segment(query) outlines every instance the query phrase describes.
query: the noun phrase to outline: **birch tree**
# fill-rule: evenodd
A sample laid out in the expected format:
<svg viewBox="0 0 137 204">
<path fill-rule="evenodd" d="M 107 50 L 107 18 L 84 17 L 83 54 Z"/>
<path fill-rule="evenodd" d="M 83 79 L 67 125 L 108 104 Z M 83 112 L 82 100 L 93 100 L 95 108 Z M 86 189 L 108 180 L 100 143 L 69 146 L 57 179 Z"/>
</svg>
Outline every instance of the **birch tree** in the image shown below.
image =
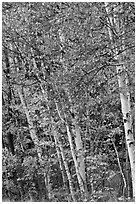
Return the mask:
<svg viewBox="0 0 137 204">
<path fill-rule="evenodd" d="M 60 141 L 59 140 L 58 134 L 56 130 L 54 119 L 53 120 L 52 116 L 50 116 L 51 123 L 52 133 L 53 134 L 56 146 L 56 148 L 60 164 L 60 165 L 62 172 L 63 176 L 62 177 L 64 178 L 63 170 L 61 165 L 61 161 L 60 154 L 61 153 L 62 158 L 66 172 L 68 178 L 70 191 L 71 192 L 71 196 L 74 202 L 75 200 L 76 202 L 73 188 L 73 185 L 71 175 L 69 171 L 68 165 L 66 160 L 63 148 Z M 49 113 L 50 114 L 51 114 L 50 111 L 47 93 L 47 91 L 43 89 L 42 85 L 41 87 L 41 91 L 42 89 L 43 96 L 46 102 Z M 60 148 L 60 153 L 59 151 Z"/>
<path fill-rule="evenodd" d="M 60 140 L 59 139 L 58 134 L 56 130 L 55 126 L 52 126 L 53 133 L 56 145 L 57 150 L 59 147 L 61 154 L 62 158 L 66 172 L 69 183 L 69 186 L 72 198 L 74 202 L 76 201 L 74 192 L 72 179 L 69 169 L 66 159 L 62 145 Z"/>
<path fill-rule="evenodd" d="M 127 82 L 128 80 L 127 70 L 125 66 L 125 62 L 122 59 L 122 54 L 119 54 L 119 52 L 116 47 L 115 49 L 116 44 L 115 43 L 114 32 L 116 31 L 115 35 L 119 35 L 121 33 L 120 28 L 119 20 L 117 14 L 117 13 L 120 8 L 120 6 L 117 6 L 117 7 L 113 9 L 113 14 L 110 14 L 109 5 L 109 3 L 105 3 L 105 6 L 107 15 L 108 25 L 111 27 L 108 27 L 109 36 L 111 41 L 112 47 L 114 50 L 114 54 L 116 62 L 118 62 L 118 64 L 116 67 L 117 72 L 118 76 L 119 91 L 120 93 L 121 106 L 123 115 L 123 120 L 124 124 L 126 141 L 129 155 L 131 168 L 132 179 L 133 193 L 134 198 L 135 196 L 135 144 L 133 135 L 132 118 L 131 111 L 130 96 L 128 84 Z"/>
<path fill-rule="evenodd" d="M 83 143 L 81 137 L 80 130 L 77 121 L 76 116 L 76 112 L 73 107 L 72 104 L 69 92 L 69 90 L 65 88 L 65 92 L 68 97 L 71 108 L 70 113 L 71 111 L 73 115 L 72 119 L 72 123 L 74 128 L 73 132 L 75 135 L 76 153 L 76 157 L 75 155 L 73 147 L 72 139 L 68 124 L 66 124 L 66 127 L 69 140 L 72 154 L 76 169 L 77 176 L 81 191 L 81 192 L 85 193 L 85 197 L 87 196 L 87 192 L 86 179 L 85 171 L 84 154 L 84 150 Z M 65 38 L 62 31 L 60 29 L 59 32 L 59 37 L 62 47 L 61 45 L 62 49 L 64 46 Z M 60 60 L 62 64 L 65 73 L 66 71 L 67 73 L 67 65 L 66 67 L 62 54 L 60 57 Z M 76 158 L 77 156 L 77 160 Z"/>
<path fill-rule="evenodd" d="M 78 170 L 83 182 L 84 186 L 84 190 L 86 194 L 88 193 L 87 190 L 86 180 L 85 167 L 85 163 L 84 159 L 85 159 L 84 151 L 83 142 L 81 136 L 80 129 L 78 124 L 78 120 L 75 108 L 71 105 L 71 111 L 70 109 L 72 122 L 74 129 L 73 127 L 73 132 L 75 136 L 76 151 L 77 155 Z M 69 90 L 67 88 L 66 93 L 68 96 L 70 104 L 72 104 L 71 98 L 69 94 Z"/>
</svg>

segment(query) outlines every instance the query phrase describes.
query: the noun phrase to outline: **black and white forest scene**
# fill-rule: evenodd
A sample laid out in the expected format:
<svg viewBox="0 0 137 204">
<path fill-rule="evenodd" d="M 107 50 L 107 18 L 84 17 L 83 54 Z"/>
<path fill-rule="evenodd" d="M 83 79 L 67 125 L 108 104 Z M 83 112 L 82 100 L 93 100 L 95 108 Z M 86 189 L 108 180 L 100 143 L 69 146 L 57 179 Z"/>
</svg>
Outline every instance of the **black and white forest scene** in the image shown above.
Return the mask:
<svg viewBox="0 0 137 204">
<path fill-rule="evenodd" d="M 2 2 L 2 128 L 2 202 L 135 202 L 135 2 L 85 2 L 76 2 L 65 1 L 55 2 L 9 2 Z"/>
</svg>

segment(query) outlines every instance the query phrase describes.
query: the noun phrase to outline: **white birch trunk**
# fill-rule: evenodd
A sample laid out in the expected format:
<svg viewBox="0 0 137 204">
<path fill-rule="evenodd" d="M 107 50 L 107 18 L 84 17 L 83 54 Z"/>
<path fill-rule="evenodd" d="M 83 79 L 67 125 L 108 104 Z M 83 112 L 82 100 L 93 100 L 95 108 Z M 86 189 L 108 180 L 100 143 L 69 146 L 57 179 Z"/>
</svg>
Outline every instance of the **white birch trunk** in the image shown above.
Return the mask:
<svg viewBox="0 0 137 204">
<path fill-rule="evenodd" d="M 80 130 L 78 125 L 76 119 L 72 119 L 73 125 L 74 123 L 75 131 L 74 129 L 75 138 L 76 150 L 77 156 L 78 170 L 81 177 L 83 181 L 85 189 L 87 192 L 86 181 L 85 168 L 84 153 L 83 143 L 81 137 Z"/>
<path fill-rule="evenodd" d="M 74 192 L 72 180 L 68 165 L 66 160 L 63 148 L 61 143 L 58 137 L 58 133 L 56 131 L 54 127 L 53 128 L 53 133 L 56 145 L 59 146 L 62 158 L 66 172 L 68 178 L 70 191 L 72 199 L 75 203 L 76 199 L 75 198 L 75 193 Z"/>
<path fill-rule="evenodd" d="M 86 180 L 85 167 L 85 163 L 84 159 L 85 161 L 84 154 L 84 149 L 82 140 L 79 126 L 77 122 L 77 114 L 74 108 L 72 107 L 71 111 L 73 112 L 74 116 L 73 118 L 72 116 L 72 123 L 74 127 L 74 128 L 73 132 L 75 136 L 76 152 L 77 160 L 77 164 L 78 172 L 82 180 L 83 186 L 82 184 L 82 188 L 84 188 L 83 192 L 85 192 L 85 196 L 87 197 L 87 192 L 88 194 L 87 189 Z M 65 89 L 65 91 L 68 96 L 70 104 L 72 104 L 71 99 L 68 88 L 66 91 Z"/>
<path fill-rule="evenodd" d="M 127 82 L 128 81 L 125 67 L 124 62 L 120 61 L 122 60 L 121 59 L 118 55 L 114 58 L 119 62 L 120 65 L 115 67 L 117 71 L 118 77 L 118 81 L 120 93 L 121 106 L 123 115 L 123 119 L 125 132 L 126 142 L 129 156 L 131 169 L 132 181 L 133 193 L 133 197 L 135 197 L 135 145 L 132 128 L 132 119 L 131 112 L 130 97 L 129 88 Z M 112 16 L 110 16 L 108 18 L 112 26 L 113 27 L 114 27 L 114 25 L 117 30 L 118 33 L 119 31 L 119 23 L 116 15 L 115 14 L 112 20 Z M 112 43 L 112 48 L 113 46 L 113 41 L 114 43 L 113 35 L 110 28 L 108 28 L 109 36 Z M 105 3 L 106 11 L 109 16 L 109 8 L 108 7 L 109 3 Z M 118 53 L 116 49 L 115 50 L 115 54 L 117 55 Z M 121 65 L 121 62 L 123 63 L 123 65 Z"/>
<path fill-rule="evenodd" d="M 62 169 L 61 164 L 61 160 L 59 151 L 58 147 L 58 143 L 59 143 L 59 147 L 61 152 L 61 154 L 65 168 L 69 183 L 69 186 L 71 194 L 73 201 L 77 201 L 75 199 L 73 187 L 72 182 L 71 175 L 69 171 L 69 170 L 65 157 L 63 149 L 60 143 L 59 142 L 58 136 L 56 130 L 55 132 L 54 124 L 52 116 L 49 117 L 51 117 L 52 131 L 55 141 L 56 147 L 57 152 L 60 164 L 60 166 L 62 170 L 62 174 L 63 173 L 63 169 Z M 49 101 L 48 103 L 48 100 L 47 91 L 43 89 L 42 84 L 40 84 L 41 90 L 44 98 L 47 104 L 47 108 L 50 115 Z M 64 176 L 63 177 L 64 179 Z"/>
<path fill-rule="evenodd" d="M 79 185 L 80 190 L 83 196 L 84 194 L 84 197 L 87 197 L 87 188 L 85 188 L 86 184 L 86 183 L 83 182 L 86 181 L 82 179 L 86 177 L 80 174 L 83 173 L 83 168 L 84 170 L 85 169 L 85 165 L 84 164 L 84 169 L 82 165 L 83 163 L 80 163 L 83 158 L 84 157 L 80 157 L 81 155 L 79 154 L 83 151 L 83 147 L 82 146 L 82 150 L 80 153 L 81 145 L 79 149 L 79 147 L 78 143 L 77 145 L 78 151 L 74 149 L 73 141 L 72 140 L 72 136 L 70 131 L 69 126 L 67 122 L 66 115 L 64 109 L 64 105 L 62 104 L 63 111 L 65 118 L 65 122 L 64 120 L 61 116 L 57 103 L 55 101 L 57 111 L 59 116 L 63 122 L 64 122 L 66 126 L 67 134 L 70 146 L 71 152 L 75 167 L 77 177 Z M 77 134 L 77 138 L 75 142 L 77 142 L 80 135 L 81 138 L 81 135 L 79 134 Z M 76 155 L 76 151 L 79 152 L 79 153 L 78 157 L 79 155 L 78 161 Z M 56 85 L 55 86 L 57 91 L 58 91 Z M 78 133 L 78 129 L 77 127 L 77 131 Z M 81 169 L 81 173 L 80 171 Z"/>
<path fill-rule="evenodd" d="M 70 132 L 68 124 L 66 124 L 67 133 L 69 142 L 72 155 L 75 166 L 77 177 L 80 189 L 83 194 L 85 192 L 84 183 L 81 175 L 79 169 L 80 171 L 79 166 L 79 164 L 76 157 L 75 150 L 73 144 L 71 132 Z"/>
</svg>

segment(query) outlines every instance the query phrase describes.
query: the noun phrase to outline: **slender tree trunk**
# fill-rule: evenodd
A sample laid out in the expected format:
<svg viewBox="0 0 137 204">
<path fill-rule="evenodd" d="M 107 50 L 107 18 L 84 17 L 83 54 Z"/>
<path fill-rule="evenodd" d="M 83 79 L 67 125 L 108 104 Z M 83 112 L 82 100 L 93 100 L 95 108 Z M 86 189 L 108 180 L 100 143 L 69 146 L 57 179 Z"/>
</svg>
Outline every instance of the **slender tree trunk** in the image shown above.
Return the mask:
<svg viewBox="0 0 137 204">
<path fill-rule="evenodd" d="M 115 49 L 115 59 L 119 62 L 119 66 L 116 66 L 116 68 L 118 76 L 118 81 L 120 93 L 121 106 L 122 108 L 123 118 L 125 133 L 127 147 L 130 161 L 131 171 L 132 179 L 133 193 L 133 197 L 135 197 L 135 146 L 133 134 L 132 125 L 131 106 L 130 101 L 130 97 L 129 88 L 127 84 L 128 78 L 124 63 L 124 61 L 120 60 L 123 58 L 119 56 L 118 53 L 117 49 Z M 106 12 L 108 15 L 108 20 L 113 29 L 115 26 L 117 33 L 119 33 L 119 22 L 118 18 L 115 13 L 112 20 L 112 15 L 109 15 L 109 3 L 105 3 Z M 109 36 L 112 43 L 112 48 L 113 46 L 114 40 L 112 30 L 111 32 L 111 28 L 108 28 Z M 117 10 L 118 8 L 118 7 L 116 8 Z M 113 10 L 116 11 L 115 9 Z"/>
<path fill-rule="evenodd" d="M 125 190 L 127 186 L 126 180 L 121 166 L 118 152 L 115 144 L 113 140 L 114 139 L 111 140 L 116 154 L 118 164 L 121 175 L 124 183 L 123 190 L 123 199 L 125 195 Z"/>
<path fill-rule="evenodd" d="M 87 189 L 86 180 L 85 167 L 85 163 L 84 158 L 85 160 L 84 151 L 83 143 L 82 141 L 79 127 L 75 118 L 73 118 L 72 121 L 74 125 L 75 129 L 74 130 L 75 138 L 75 142 L 76 146 L 77 156 L 78 170 L 81 177 L 83 181 L 84 185 L 85 192 L 87 195 Z"/>
<path fill-rule="evenodd" d="M 79 184 L 80 189 L 85 198 L 86 196 L 87 198 L 87 188 L 86 181 L 85 170 L 84 155 L 83 146 L 81 138 L 80 131 L 76 120 L 74 117 L 73 121 L 75 129 L 75 140 L 77 155 L 77 160 L 76 158 L 75 151 L 73 147 L 72 138 L 69 128 L 68 124 L 66 123 L 67 132 L 70 145 L 72 156 L 75 164 L 76 172 Z M 64 36 L 62 31 L 60 29 L 59 31 L 59 35 L 61 46 L 62 44 L 61 49 L 63 49 L 65 41 L 65 36 Z M 67 72 L 68 70 L 62 55 L 60 57 L 60 62 L 62 63 L 64 70 L 64 72 Z M 67 95 L 69 96 L 68 90 L 65 90 L 66 93 L 68 93 Z M 64 113 L 65 115 L 65 112 Z"/>
<path fill-rule="evenodd" d="M 75 167 L 77 177 L 79 185 L 80 190 L 83 196 L 84 195 L 85 197 L 85 189 L 84 182 L 81 175 L 79 171 L 78 160 L 77 162 L 76 152 L 74 148 L 73 141 L 72 142 L 72 137 L 69 127 L 68 123 L 66 117 L 67 119 L 66 113 L 65 113 L 63 104 L 62 103 L 64 116 L 65 118 L 65 122 L 64 120 L 61 116 L 58 105 L 59 104 L 55 103 L 56 105 L 56 109 L 57 107 L 58 114 L 61 119 L 65 124 L 67 132 L 68 139 L 70 146 L 70 148 L 71 152 Z"/>
<path fill-rule="evenodd" d="M 47 197 L 49 201 L 52 197 L 51 194 L 52 190 L 51 192 L 50 179 L 49 172 L 47 171 L 48 172 L 44 172 L 44 180 L 47 193 Z"/>
<path fill-rule="evenodd" d="M 72 183 L 71 174 L 70 174 L 66 159 L 65 160 L 65 156 L 61 143 L 59 142 L 58 135 L 55 129 L 53 119 L 50 112 L 49 104 L 48 100 L 47 91 L 43 89 L 42 83 L 41 85 L 40 83 L 41 90 L 44 98 L 46 102 L 48 111 L 50 115 L 52 127 L 52 131 L 54 138 L 56 146 L 56 148 L 60 164 L 60 167 L 62 172 L 62 176 L 64 179 L 65 182 L 65 176 L 64 178 L 63 170 L 61 162 L 60 153 L 59 154 L 58 143 L 59 145 L 59 149 L 60 147 L 61 154 L 65 168 L 69 183 L 69 186 L 71 194 L 73 201 L 77 201 L 75 199 L 73 187 Z"/>
<path fill-rule="evenodd" d="M 81 190 L 82 188 L 84 193 L 85 191 L 85 196 L 87 197 L 88 195 L 86 179 L 85 168 L 85 160 L 84 149 L 82 140 L 79 126 L 77 120 L 78 122 L 77 114 L 75 110 L 76 109 L 72 107 L 71 109 L 72 123 L 74 127 L 73 132 L 75 136 L 76 151 L 77 157 L 77 161 L 78 171 L 82 180 L 83 186 L 82 184 Z M 71 99 L 68 88 L 66 91 L 65 89 L 65 91 L 68 96 L 70 104 L 72 104 Z M 83 188 L 84 186 L 84 190 Z"/>
<path fill-rule="evenodd" d="M 126 173 L 127 183 L 127 193 L 128 197 L 132 197 L 130 191 L 130 185 L 129 172 L 130 172 L 129 165 L 128 151 L 127 149 L 126 152 L 126 171 L 125 175 Z"/>
<path fill-rule="evenodd" d="M 68 178 L 70 191 L 72 199 L 75 203 L 75 200 L 76 202 L 75 195 L 73 187 L 73 184 L 71 176 L 67 162 L 65 156 L 63 148 L 61 143 L 58 137 L 58 133 L 56 131 L 54 126 L 53 129 L 53 133 L 55 140 L 55 144 L 56 142 L 57 146 L 59 146 L 62 158 L 66 172 Z"/>
<path fill-rule="evenodd" d="M 17 88 L 19 96 L 20 99 L 23 107 L 24 111 L 25 112 L 29 127 L 30 134 L 32 139 L 34 143 L 37 148 L 37 151 L 39 159 L 41 160 L 41 148 L 39 146 L 39 140 L 38 140 L 34 126 L 30 116 L 29 113 L 26 102 L 24 97 L 23 90 L 24 89 L 22 89 L 18 86 Z"/>
<path fill-rule="evenodd" d="M 66 124 L 67 133 L 69 142 L 70 143 L 70 147 L 71 151 L 75 166 L 77 176 L 80 189 L 82 194 L 85 192 L 84 183 L 84 182 L 80 173 L 80 169 L 79 164 L 76 157 L 75 150 L 73 144 L 72 137 L 68 124 Z"/>
<path fill-rule="evenodd" d="M 4 51 L 5 57 L 5 67 L 6 67 L 4 71 L 5 77 L 7 82 L 8 90 L 7 97 L 8 95 L 8 120 L 10 121 L 12 117 L 13 116 L 11 107 L 12 95 L 12 89 L 11 78 L 10 73 L 11 75 L 10 65 L 11 61 L 10 60 L 9 54 L 7 49 L 5 47 Z M 12 136 L 11 132 L 8 132 L 6 136 L 6 138 L 8 146 L 9 151 L 14 155 L 15 153 L 14 149 L 14 145 L 13 134 Z M 2 98 L 4 102 L 4 98 L 2 96 Z"/>
<path fill-rule="evenodd" d="M 42 155 L 41 148 L 39 145 L 39 141 L 37 136 L 36 133 L 33 123 L 30 116 L 26 101 L 24 95 L 23 88 L 22 88 L 19 86 L 17 86 L 17 90 L 19 95 L 19 97 L 21 101 L 24 111 L 25 112 L 29 127 L 30 134 L 33 141 L 35 145 L 37 152 L 40 164 L 42 162 L 41 153 Z M 45 186 L 47 194 L 46 197 L 47 195 L 47 199 L 50 199 L 51 197 L 50 193 L 51 189 L 50 191 L 49 180 L 49 176 L 47 172 L 46 172 L 42 175 L 44 175 Z M 35 61 L 33 61 L 34 65 L 35 70 L 37 68 L 36 65 Z M 33 52 L 31 49 L 32 53 L 33 55 Z"/>
<path fill-rule="evenodd" d="M 83 196 L 85 193 L 84 183 L 81 175 L 79 171 L 79 166 L 78 166 L 79 164 L 77 160 L 75 151 L 72 139 L 72 136 L 70 131 L 69 126 L 67 122 L 66 120 L 65 122 L 67 133 L 68 138 L 70 146 L 71 152 L 75 167 L 77 177 L 81 193 L 82 193 Z M 59 113 L 59 109 L 57 103 L 56 104 L 58 113 L 61 118 L 61 114 Z M 65 120 L 66 119 L 66 115 L 64 111 Z M 63 118 L 62 120 L 64 121 Z"/>
<path fill-rule="evenodd" d="M 59 162 L 60 169 L 62 174 L 63 183 L 66 189 L 66 180 L 64 172 L 64 170 L 61 157 L 61 153 L 59 148 L 58 141 L 57 133 L 53 125 L 52 126 L 52 132 L 54 137 L 56 149 Z"/>
<path fill-rule="evenodd" d="M 36 63 L 35 58 L 35 56 L 32 48 L 31 47 L 31 51 L 33 58 L 33 63 L 35 72 L 36 70 L 36 75 L 38 82 L 40 86 L 41 91 L 46 102 L 47 108 L 50 116 L 50 109 L 48 103 L 48 96 L 47 91 L 45 91 L 42 85 L 42 82 L 38 75 L 37 70 L 39 70 Z M 44 173 L 44 176 L 45 184 L 47 192 L 47 196 L 50 201 L 51 198 L 51 190 L 52 192 L 50 182 L 50 176 L 49 171 L 48 171 Z"/>
</svg>

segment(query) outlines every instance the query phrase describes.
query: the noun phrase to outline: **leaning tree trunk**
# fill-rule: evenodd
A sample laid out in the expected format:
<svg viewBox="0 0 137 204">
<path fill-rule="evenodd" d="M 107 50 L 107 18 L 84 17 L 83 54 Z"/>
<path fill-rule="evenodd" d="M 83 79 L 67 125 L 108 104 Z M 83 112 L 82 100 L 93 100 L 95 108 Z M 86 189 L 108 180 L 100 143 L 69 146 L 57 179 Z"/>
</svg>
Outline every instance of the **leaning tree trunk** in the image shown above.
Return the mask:
<svg viewBox="0 0 137 204">
<path fill-rule="evenodd" d="M 61 154 L 64 165 L 68 179 L 69 185 L 69 187 L 71 195 L 73 201 L 76 202 L 75 195 L 73 187 L 73 184 L 71 176 L 68 165 L 66 160 L 64 151 L 61 143 L 58 137 L 58 134 L 54 126 L 53 127 L 53 133 L 55 141 L 56 147 L 57 149 L 59 147 Z"/>
<path fill-rule="evenodd" d="M 58 143 L 59 138 L 58 140 L 58 134 L 55 128 L 54 121 L 53 123 L 53 119 L 51 116 L 52 122 L 51 120 L 52 124 L 52 127 L 51 125 L 52 131 L 52 135 L 53 133 L 56 148 L 57 156 L 58 156 L 59 164 L 62 175 L 63 183 L 65 188 L 67 188 L 66 183 L 67 182 L 66 177 L 64 172 L 66 169 L 65 170 L 63 165 L 64 161 L 62 164 L 62 160 L 61 151 L 60 153 L 61 149 L 59 147 L 59 143 L 58 145 L 59 141 Z"/>
<path fill-rule="evenodd" d="M 70 129 L 66 118 L 67 118 L 64 110 L 63 113 L 64 111 L 65 121 L 62 119 L 64 118 L 61 118 L 64 122 L 66 127 L 68 139 L 70 146 L 70 148 L 71 152 L 75 167 L 77 177 L 79 185 L 79 186 L 82 196 L 84 195 L 86 197 L 84 182 L 82 177 L 80 173 L 81 173 L 80 170 L 78 161 L 76 155 L 72 139 L 72 135 Z M 59 109 L 57 103 L 56 104 L 57 109 L 59 116 L 60 118 L 61 116 L 61 115 L 59 111 Z"/>
<path fill-rule="evenodd" d="M 72 199 L 75 203 L 76 200 L 75 199 L 73 187 L 71 176 L 71 174 L 70 174 L 66 159 L 65 158 L 64 152 L 61 144 L 59 141 L 57 132 L 56 131 L 54 125 L 54 121 L 52 117 L 50 112 L 49 103 L 48 99 L 47 90 L 43 90 L 45 89 L 43 88 L 41 80 L 39 80 L 40 82 L 40 86 L 43 97 L 45 100 L 46 104 L 50 117 L 52 127 L 52 131 L 54 138 L 57 152 L 60 164 L 60 166 L 62 173 L 62 177 L 64 178 L 63 170 L 62 168 L 60 155 L 58 147 L 58 143 L 59 145 L 59 149 L 60 147 L 61 154 L 65 168 L 69 183 L 69 186 Z"/>
<path fill-rule="evenodd" d="M 83 182 L 82 188 L 84 186 L 85 197 L 86 195 L 86 198 L 88 193 L 87 188 L 86 180 L 85 167 L 85 159 L 83 143 L 81 136 L 80 129 L 77 121 L 78 121 L 77 115 L 76 111 L 74 107 L 72 107 L 70 111 L 71 111 L 71 115 L 72 123 L 74 127 L 73 132 L 75 136 L 76 151 L 77 155 L 78 171 Z M 67 90 L 65 90 L 66 93 L 69 99 L 70 104 L 72 104 L 71 98 L 69 92 L 68 88 Z"/>
<path fill-rule="evenodd" d="M 131 169 L 132 181 L 133 193 L 133 197 L 135 197 L 135 145 L 132 128 L 132 119 L 131 112 L 130 97 L 129 88 L 127 83 L 128 79 L 127 73 L 124 62 L 122 59 L 122 56 L 119 56 L 118 51 L 115 47 L 114 51 L 115 53 L 115 59 L 119 64 L 120 65 L 116 66 L 116 70 L 118 75 L 118 81 L 120 93 L 121 106 L 123 115 L 123 119 L 125 132 L 126 141 L 129 157 Z M 115 42 L 114 39 L 113 33 L 110 27 L 115 28 L 118 34 L 119 33 L 120 33 L 119 21 L 117 16 L 118 15 L 114 14 L 113 18 L 112 15 L 109 15 L 109 3 L 105 3 L 106 12 L 108 16 L 108 21 L 111 27 L 110 26 L 108 29 L 110 39 L 112 44 L 112 48 L 114 48 L 113 46 Z M 117 6 L 114 10 L 115 14 L 118 8 Z"/>
<path fill-rule="evenodd" d="M 49 111 L 49 116 L 50 114 L 50 109 L 48 103 L 48 98 L 47 91 L 45 91 L 42 85 L 42 82 L 38 75 L 38 68 L 37 64 L 35 60 L 35 56 L 32 48 L 31 47 L 31 51 L 33 58 L 32 60 L 35 72 L 36 72 L 35 76 L 38 82 L 43 96 L 46 102 L 48 113 Z M 51 193 L 52 189 L 51 191 L 50 180 L 50 176 L 48 172 L 49 171 L 45 172 L 44 171 L 44 176 L 45 184 L 48 196 L 49 201 L 51 198 Z M 40 69 L 39 71 L 41 71 Z"/>
<path fill-rule="evenodd" d="M 8 51 L 5 47 L 4 50 L 4 52 L 3 50 L 5 57 L 5 69 L 2 71 L 4 72 L 7 83 L 8 89 L 7 95 L 8 97 L 7 96 L 8 102 L 8 118 L 7 118 L 9 122 L 11 120 L 13 112 L 11 108 L 12 96 L 12 89 L 11 78 L 10 74 L 11 76 L 10 63 L 10 59 Z M 9 131 L 6 136 L 6 138 L 8 146 L 9 152 L 10 150 L 13 155 L 15 154 L 14 147 L 14 142 L 12 133 Z M 3 100 L 1 101 L 5 102 L 4 99 L 3 94 L 2 97 Z M 3 141 L 4 143 L 4 140 Z"/>
<path fill-rule="evenodd" d="M 25 113 L 27 120 L 28 124 L 31 137 L 34 143 L 37 148 L 37 152 L 40 162 L 41 160 L 41 148 L 39 147 L 39 143 L 38 138 L 36 134 L 36 132 L 32 121 L 30 116 L 26 101 L 24 95 L 23 87 L 19 86 L 21 85 L 16 85 L 16 87 L 21 103 L 23 107 L 23 109 Z M 20 65 L 18 61 L 17 57 L 14 56 L 14 60 L 13 61 L 12 57 L 10 57 L 8 58 L 8 62 L 9 64 L 12 63 L 10 64 L 16 63 L 15 66 L 16 68 L 17 63 L 19 67 Z M 18 67 L 16 70 L 17 74 L 18 72 Z M 12 45 L 10 45 L 11 47 L 11 51 L 12 49 Z M 9 65 L 7 65 L 9 66 L 11 65 Z"/>
<path fill-rule="evenodd" d="M 53 133 L 55 143 L 57 155 L 58 159 L 61 172 L 64 186 L 66 189 L 66 178 L 64 172 L 64 168 L 62 162 L 60 150 L 58 144 L 58 139 L 56 131 L 54 130 L 54 126 L 52 125 L 51 129 L 52 127 L 52 135 Z"/>
<path fill-rule="evenodd" d="M 80 169 L 81 166 L 79 159 L 77 161 L 77 158 L 75 152 L 74 146 L 73 144 L 72 137 L 69 127 L 69 126 L 66 122 L 66 126 L 68 138 L 70 146 L 72 157 L 75 165 L 76 173 L 79 185 L 79 186 L 82 196 L 83 198 L 83 196 L 86 197 L 85 193 L 86 195 L 85 188 L 83 178 L 82 179 L 81 172 L 79 171 L 83 169 L 82 168 Z"/>
<path fill-rule="evenodd" d="M 28 123 L 30 134 L 32 139 L 34 143 L 37 148 L 37 151 L 39 159 L 41 160 L 41 148 L 39 147 L 39 143 L 36 133 L 33 123 L 30 116 L 29 112 L 24 96 L 23 92 L 23 88 L 20 88 L 18 85 L 17 89 L 19 97 L 21 101 L 21 103 L 23 107 L 24 112 L 25 112 Z"/>
<path fill-rule="evenodd" d="M 78 179 L 79 185 L 81 192 L 84 196 L 85 197 L 87 197 L 87 187 L 86 182 L 85 169 L 84 156 L 84 152 L 83 143 L 82 143 L 80 131 L 75 117 L 74 119 L 73 117 L 72 122 L 75 128 L 74 133 L 75 131 L 75 135 L 76 153 L 77 155 L 75 155 L 75 151 L 73 147 L 72 138 L 69 128 L 68 124 L 66 123 L 67 132 L 69 141 L 72 154 L 75 165 L 77 177 Z M 62 31 L 60 29 L 59 31 L 59 37 L 61 45 L 61 50 L 64 46 L 65 40 L 65 36 L 64 36 Z M 67 72 L 68 70 L 66 64 L 65 66 L 65 61 L 63 57 L 63 55 L 60 56 L 60 61 L 64 69 L 64 72 Z M 65 91 L 68 96 L 69 100 L 70 100 L 69 94 L 69 90 L 64 89 L 66 90 Z M 77 156 L 77 158 L 75 157 Z M 64 113 L 65 115 L 65 112 Z"/>
<path fill-rule="evenodd" d="M 83 182 L 84 186 L 84 190 L 87 196 L 87 187 L 86 180 L 85 167 L 85 163 L 84 150 L 83 143 L 81 137 L 79 126 L 78 127 L 77 121 L 74 117 L 72 120 L 72 122 L 75 128 L 74 131 L 75 136 L 75 140 L 76 148 L 77 156 L 78 170 Z"/>
</svg>

